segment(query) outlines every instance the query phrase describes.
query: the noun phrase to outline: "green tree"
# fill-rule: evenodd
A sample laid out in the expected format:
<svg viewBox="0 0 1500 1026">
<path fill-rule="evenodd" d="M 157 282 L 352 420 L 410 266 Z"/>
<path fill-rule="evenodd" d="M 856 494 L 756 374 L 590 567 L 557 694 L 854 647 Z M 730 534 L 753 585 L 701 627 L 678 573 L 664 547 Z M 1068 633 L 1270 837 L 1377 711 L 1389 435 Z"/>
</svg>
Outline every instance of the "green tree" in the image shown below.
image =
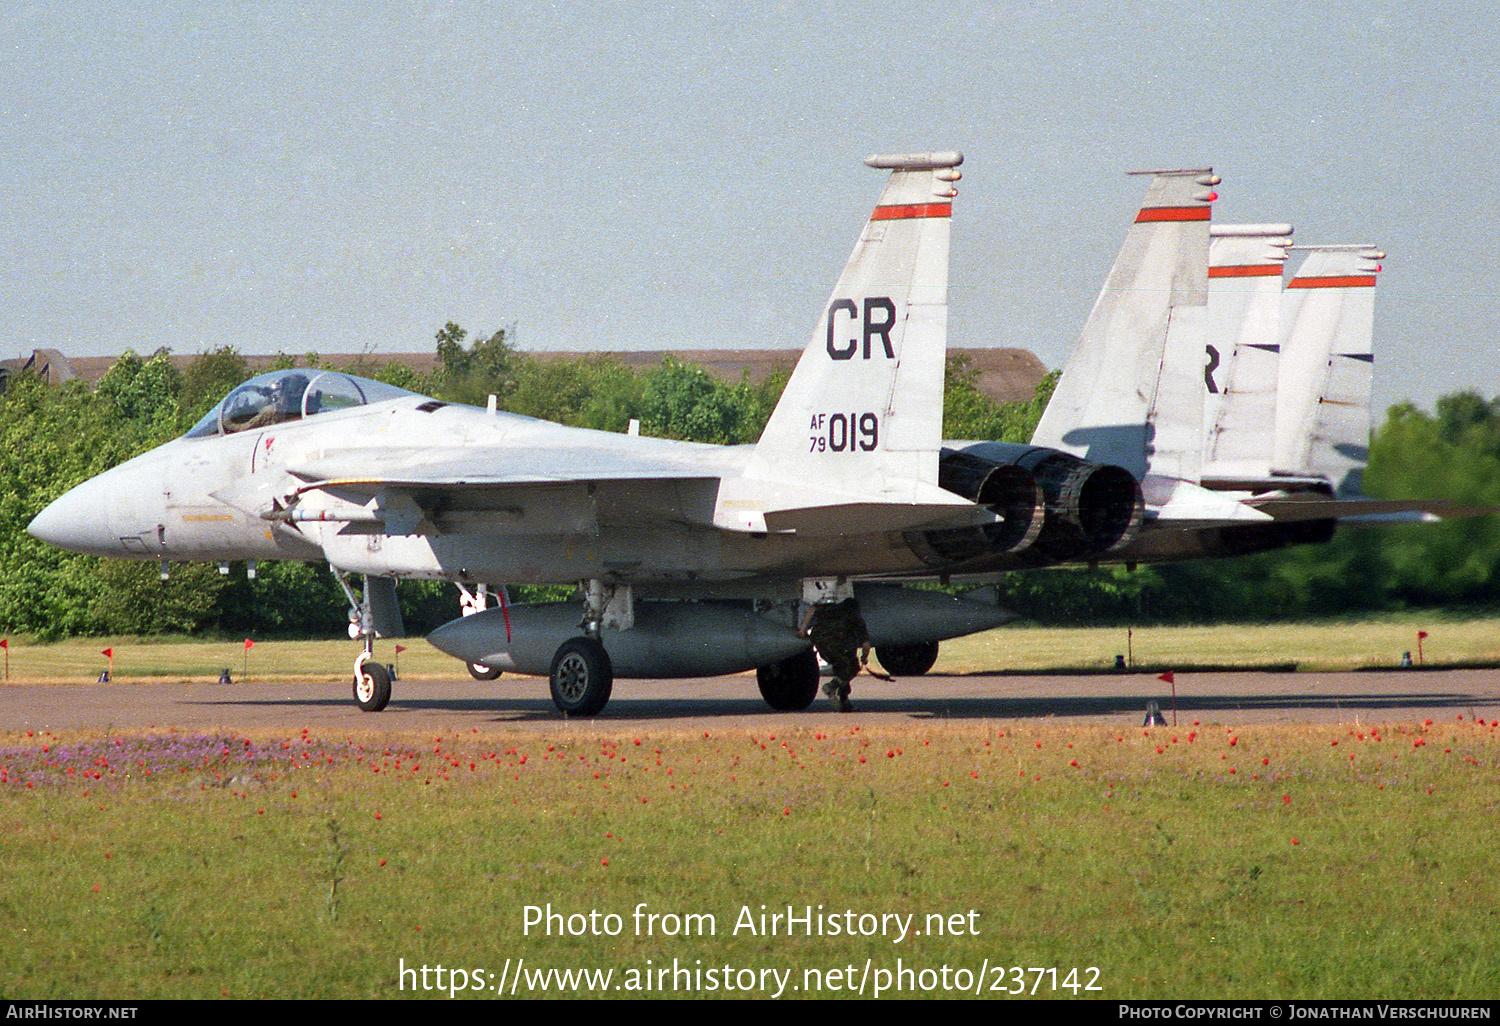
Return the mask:
<svg viewBox="0 0 1500 1026">
<path fill-rule="evenodd" d="M 100 380 L 96 388 L 99 396 L 112 402 L 120 415 L 131 424 L 142 444 L 173 437 L 177 432 L 183 377 L 167 349 L 160 349 L 145 362 L 130 349 L 117 360 Z"/>
<path fill-rule="evenodd" d="M 213 564 L 185 563 L 171 565 L 168 581 L 161 580 L 159 566 L 153 562 L 102 560 L 97 573 L 97 585 L 91 607 L 92 616 L 102 630 L 111 634 L 193 633 L 213 624 L 216 619 L 216 598 L 226 583 Z"/>
<path fill-rule="evenodd" d="M 80 381 L 51 387 L 32 375 L 14 375 L 0 401 L 0 624 L 7 630 L 31 632 L 48 639 L 98 629 L 92 606 L 98 587 L 98 560 L 43 544 L 25 533 L 26 525 L 51 501 L 76 484 L 134 455 L 137 446 L 131 432 L 121 430 L 121 419 L 113 399 L 90 392 Z"/>
<path fill-rule="evenodd" d="M 946 439 L 961 440 L 1018 442 L 1029 442 L 1061 373 L 1056 371 L 1043 376 L 1030 400 L 997 403 L 977 390 L 978 370 L 964 354 L 952 354 L 945 367 L 943 435 Z"/>
<path fill-rule="evenodd" d="M 654 436 L 721 444 L 735 444 L 756 440 L 762 423 L 758 396 L 747 382 L 729 386 L 715 378 L 704 369 L 669 356 L 646 375 L 644 399 L 641 418 L 643 432 Z"/>
<path fill-rule="evenodd" d="M 519 355 L 508 342 L 503 328 L 486 338 L 477 340 L 466 349 L 463 343 L 467 335 L 466 330 L 449 321 L 436 335 L 436 352 L 439 364 L 433 375 L 431 393 L 438 398 L 471 405 L 484 406 L 490 393 L 504 401 L 514 390 Z"/>
</svg>

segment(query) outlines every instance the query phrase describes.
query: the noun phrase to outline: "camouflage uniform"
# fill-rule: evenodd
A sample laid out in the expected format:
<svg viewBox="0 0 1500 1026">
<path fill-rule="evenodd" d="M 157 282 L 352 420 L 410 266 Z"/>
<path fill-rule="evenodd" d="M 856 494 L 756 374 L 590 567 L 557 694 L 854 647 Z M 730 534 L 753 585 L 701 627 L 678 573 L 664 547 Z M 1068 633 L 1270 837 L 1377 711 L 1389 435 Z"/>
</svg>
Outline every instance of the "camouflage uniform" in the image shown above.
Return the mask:
<svg viewBox="0 0 1500 1026">
<path fill-rule="evenodd" d="M 850 711 L 851 680 L 862 670 L 861 647 L 868 653 L 869 639 L 867 627 L 860 613 L 857 601 L 851 598 L 835 604 L 814 607 L 808 627 L 807 633 L 818 653 L 831 667 L 833 677 L 824 687 L 824 693 L 833 698 L 840 711 Z"/>
</svg>

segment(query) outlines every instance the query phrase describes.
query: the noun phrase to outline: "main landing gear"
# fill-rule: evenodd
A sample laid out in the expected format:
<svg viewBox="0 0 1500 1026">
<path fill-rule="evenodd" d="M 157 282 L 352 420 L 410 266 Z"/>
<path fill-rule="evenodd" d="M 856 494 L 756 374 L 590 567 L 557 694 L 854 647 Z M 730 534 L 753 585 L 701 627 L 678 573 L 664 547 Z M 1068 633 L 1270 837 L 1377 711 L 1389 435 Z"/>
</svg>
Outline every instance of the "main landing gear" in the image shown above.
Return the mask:
<svg viewBox="0 0 1500 1026">
<path fill-rule="evenodd" d="M 602 627 L 628 631 L 634 624 L 633 590 L 629 584 L 612 584 L 596 579 L 583 582 L 584 614 L 580 627 L 584 634 L 562 642 L 551 663 L 550 690 L 554 705 L 566 716 L 592 717 L 602 711 L 611 696 L 614 673 L 612 663 L 600 639 Z"/>
<path fill-rule="evenodd" d="M 610 659 L 602 644 L 597 639 L 585 636 L 568 640 L 559 647 L 551 665 L 550 688 L 553 701 L 557 708 L 566 716 L 594 716 L 603 709 L 612 693 L 613 671 Z"/>
</svg>

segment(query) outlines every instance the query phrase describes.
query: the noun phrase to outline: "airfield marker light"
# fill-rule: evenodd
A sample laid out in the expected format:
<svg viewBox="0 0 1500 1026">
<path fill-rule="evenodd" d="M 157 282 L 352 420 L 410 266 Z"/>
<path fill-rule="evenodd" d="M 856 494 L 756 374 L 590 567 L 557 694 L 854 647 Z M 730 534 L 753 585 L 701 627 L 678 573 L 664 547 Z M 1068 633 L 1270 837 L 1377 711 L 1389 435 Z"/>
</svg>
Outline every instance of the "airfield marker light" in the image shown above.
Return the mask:
<svg viewBox="0 0 1500 1026">
<path fill-rule="evenodd" d="M 1158 702 L 1154 700 L 1148 700 L 1146 712 L 1145 727 L 1151 727 L 1159 725 L 1166 725 L 1165 720 L 1161 715 Z M 1162 750 L 1159 745 L 1157 751 L 1159 755 Z"/>
</svg>

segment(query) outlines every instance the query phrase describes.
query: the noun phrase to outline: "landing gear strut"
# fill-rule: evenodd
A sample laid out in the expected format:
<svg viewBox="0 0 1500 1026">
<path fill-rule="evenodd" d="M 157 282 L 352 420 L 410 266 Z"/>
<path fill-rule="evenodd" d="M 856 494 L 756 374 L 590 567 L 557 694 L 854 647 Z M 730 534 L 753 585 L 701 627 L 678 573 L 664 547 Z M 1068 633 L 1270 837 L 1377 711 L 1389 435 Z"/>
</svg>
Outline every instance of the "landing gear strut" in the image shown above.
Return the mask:
<svg viewBox="0 0 1500 1026">
<path fill-rule="evenodd" d="M 389 670 L 374 658 L 374 640 L 378 635 L 401 636 L 399 607 L 396 603 L 394 579 L 364 576 L 364 598 L 356 594 L 345 572 L 330 567 L 350 603 L 350 638 L 362 641 L 362 649 L 354 664 L 353 697 L 361 709 L 367 712 L 378 712 L 386 707 L 391 697 L 391 675 Z"/>
</svg>

